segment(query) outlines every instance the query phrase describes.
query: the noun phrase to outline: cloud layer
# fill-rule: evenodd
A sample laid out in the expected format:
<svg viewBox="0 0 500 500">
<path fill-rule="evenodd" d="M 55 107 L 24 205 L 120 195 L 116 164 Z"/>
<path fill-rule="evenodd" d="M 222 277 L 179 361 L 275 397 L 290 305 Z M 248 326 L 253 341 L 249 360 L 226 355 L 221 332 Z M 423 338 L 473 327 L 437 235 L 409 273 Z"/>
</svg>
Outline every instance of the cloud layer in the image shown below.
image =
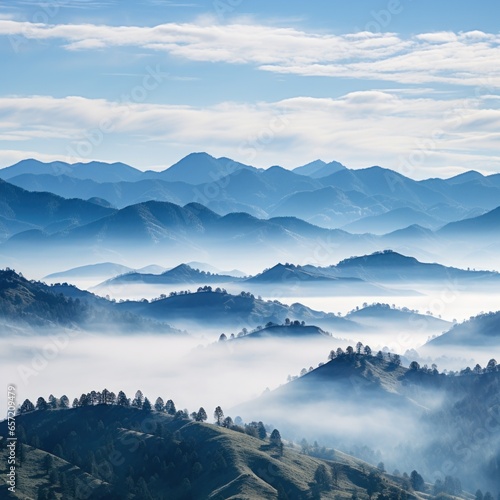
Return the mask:
<svg viewBox="0 0 500 500">
<path fill-rule="evenodd" d="M 471 86 L 491 90 L 500 88 L 500 69 L 497 63 L 500 58 L 500 35 L 474 31 L 460 33 L 444 32 L 419 34 L 407 39 L 392 33 L 377 33 L 365 32 L 339 35 L 310 33 L 291 28 L 274 27 L 257 24 L 171 23 L 151 27 L 80 24 L 51 25 L 7 20 L 0 20 L 0 35 L 9 36 L 14 49 L 25 40 L 54 40 L 68 50 L 99 50 L 114 47 L 131 47 L 165 53 L 191 61 L 236 64 L 249 64 L 261 70 L 287 74 L 379 80 L 409 84 L 438 83 Z"/>
<path fill-rule="evenodd" d="M 318 157 L 341 160 L 352 166 L 367 166 L 378 163 L 415 177 L 435 176 L 438 168 L 451 167 L 450 174 L 465 166 L 491 172 L 500 164 L 500 156 L 496 153 L 500 132 L 500 110 L 495 108 L 498 100 L 487 98 L 464 100 L 436 99 L 406 92 L 388 91 L 351 92 L 337 99 L 302 97 L 252 104 L 225 102 L 206 107 L 116 102 L 78 97 L 54 98 L 49 96 L 9 97 L 0 98 L 0 138 L 18 146 L 20 156 L 25 157 L 23 150 L 35 149 L 33 142 L 42 141 L 48 153 L 59 152 L 59 157 L 71 161 L 98 159 L 117 159 L 134 163 L 133 147 L 174 151 L 177 157 L 192 151 L 206 150 L 217 155 L 226 155 L 247 163 L 262 166 L 279 163 L 291 167 Z M 123 156 L 118 158 L 107 155 L 109 151 L 120 151 Z M 12 160 L 12 151 L 4 158 L 0 158 L 1 163 Z M 134 137 L 133 146 L 127 146 L 130 137 Z"/>
</svg>

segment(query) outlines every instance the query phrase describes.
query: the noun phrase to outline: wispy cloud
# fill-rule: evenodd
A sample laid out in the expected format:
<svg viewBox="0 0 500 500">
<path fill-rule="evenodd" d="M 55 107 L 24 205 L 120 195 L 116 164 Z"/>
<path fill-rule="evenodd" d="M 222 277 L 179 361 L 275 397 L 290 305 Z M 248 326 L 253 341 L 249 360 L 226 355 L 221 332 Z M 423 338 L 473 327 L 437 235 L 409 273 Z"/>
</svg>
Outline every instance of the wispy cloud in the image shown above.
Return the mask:
<svg viewBox="0 0 500 500">
<path fill-rule="evenodd" d="M 409 84 L 442 83 L 471 86 L 479 86 L 496 89 L 500 87 L 500 69 L 497 63 L 500 58 L 500 35 L 476 31 L 460 33 L 445 32 L 420 34 L 407 38 L 391 33 L 371 33 L 367 32 L 339 35 L 310 33 L 292 28 L 275 27 L 256 24 L 229 24 L 219 25 L 211 23 L 187 24 L 170 23 L 151 27 L 94 25 L 90 24 L 50 25 L 2 20 L 0 24 L 0 36 L 23 36 L 29 39 L 46 40 L 53 39 L 69 50 L 92 50 L 125 46 L 164 52 L 192 61 L 235 64 L 249 64 L 261 70 L 285 74 L 381 80 Z"/>
<path fill-rule="evenodd" d="M 377 163 L 417 177 L 436 175 L 440 169 L 452 168 L 458 171 L 465 167 L 494 172 L 500 164 L 498 145 L 500 125 L 500 109 L 485 108 L 483 99 L 467 101 L 434 98 L 379 91 L 351 92 L 337 99 L 300 97 L 271 102 L 249 104 L 230 102 L 204 107 L 142 103 L 128 104 L 78 97 L 55 98 L 46 96 L 19 97 L 15 96 L 0 98 L 0 132 L 25 149 L 35 150 L 35 143 L 43 139 L 43 152 L 59 151 L 62 158 L 70 146 L 74 150 L 90 136 L 95 135 L 100 123 L 105 120 L 108 132 L 103 132 L 102 145 L 114 151 L 114 157 L 109 157 L 109 150 L 98 144 L 85 159 L 131 160 L 125 156 L 142 146 L 152 151 L 158 148 L 158 156 L 151 155 L 151 164 L 165 163 L 165 148 L 173 155 L 172 162 L 185 152 L 205 150 L 259 166 L 278 164 L 291 167 L 318 157 L 328 160 L 337 159 L 351 166 L 368 166 Z M 413 170 L 408 172 L 408 163 Z"/>
</svg>

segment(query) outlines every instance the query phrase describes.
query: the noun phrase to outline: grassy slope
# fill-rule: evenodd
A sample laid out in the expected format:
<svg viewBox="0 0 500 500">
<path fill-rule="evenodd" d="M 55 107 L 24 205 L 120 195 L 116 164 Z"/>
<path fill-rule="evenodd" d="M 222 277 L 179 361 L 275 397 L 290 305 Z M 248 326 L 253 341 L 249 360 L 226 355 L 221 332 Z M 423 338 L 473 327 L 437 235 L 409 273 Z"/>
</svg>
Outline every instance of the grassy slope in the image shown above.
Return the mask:
<svg viewBox="0 0 500 500">
<path fill-rule="evenodd" d="M 102 405 L 76 409 L 35 412 L 18 417 L 17 424 L 26 430 L 28 443 L 36 435 L 41 439 L 38 448 L 26 447 L 26 458 L 18 471 L 18 498 L 35 498 L 38 486 L 49 483 L 43 464 L 46 452 L 40 448 L 50 448 L 53 454 L 57 444 L 72 441 L 71 450 L 81 457 L 93 451 L 99 464 L 90 471 L 93 475 L 83 471 L 87 466 L 75 467 L 65 451 L 65 459 L 54 457 L 54 468 L 59 474 L 64 471 L 78 478 L 83 487 L 90 487 L 94 498 L 127 498 L 121 490 L 128 476 L 132 476 L 137 486 L 139 474 L 145 476 L 152 497 L 172 500 L 186 498 L 255 500 L 285 498 L 278 495 L 278 489 L 292 499 L 309 499 L 315 471 L 321 462 L 331 469 L 333 463 L 306 456 L 287 446 L 282 457 L 269 447 L 270 443 L 236 431 L 186 420 L 176 420 L 164 414 L 112 406 Z M 354 490 L 364 498 L 369 471 L 374 470 L 366 464 L 341 453 L 336 453 L 336 466 L 340 472 L 338 482 L 330 491 L 323 492 L 321 499 L 350 498 Z M 155 463 L 155 457 L 175 462 L 175 457 L 168 456 L 169 450 L 185 448 L 187 457 L 194 450 L 202 469 L 200 473 L 190 475 L 191 490 L 188 496 L 181 485 L 171 483 Z M 106 487 L 105 470 L 99 460 L 99 449 L 105 449 L 116 454 L 113 477 L 108 476 L 111 497 L 101 496 Z M 386 476 L 384 485 L 400 490 L 396 481 Z M 78 498 L 67 494 L 61 496 L 60 485 L 53 489 L 57 498 Z M 5 461 L 3 456 L 0 465 L 0 477 L 5 478 Z M 105 464 L 111 455 L 101 457 Z M 5 423 L 0 423 L 0 430 L 4 431 Z M 162 432 L 157 432 L 158 424 L 162 425 Z"/>
</svg>

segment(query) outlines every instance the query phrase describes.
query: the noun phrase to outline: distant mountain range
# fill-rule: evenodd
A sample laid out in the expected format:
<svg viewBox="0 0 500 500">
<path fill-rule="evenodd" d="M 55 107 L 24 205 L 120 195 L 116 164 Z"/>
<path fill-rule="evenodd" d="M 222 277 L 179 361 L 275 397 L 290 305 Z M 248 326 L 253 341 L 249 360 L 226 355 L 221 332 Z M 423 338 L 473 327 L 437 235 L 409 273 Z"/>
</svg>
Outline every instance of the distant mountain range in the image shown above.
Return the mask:
<svg viewBox="0 0 500 500">
<path fill-rule="evenodd" d="M 353 257 L 328 267 L 320 267 L 311 265 L 301 266 L 280 263 L 253 276 L 245 277 L 202 271 L 187 264 L 181 264 L 171 269 L 161 272 L 159 266 L 153 266 L 152 273 L 148 268 L 136 271 L 111 264 L 87 266 L 63 273 L 57 273 L 47 276 L 49 280 L 78 278 L 107 270 L 112 277 L 102 282 L 93 289 L 100 293 L 113 293 L 114 287 L 132 284 L 201 286 L 205 285 L 226 286 L 232 284 L 253 292 L 266 295 L 270 288 L 284 296 L 300 291 L 322 296 L 327 295 L 389 296 L 419 294 L 409 289 L 402 290 L 391 288 L 390 284 L 405 284 L 411 287 L 411 283 L 452 283 L 457 287 L 477 286 L 486 284 L 500 285 L 500 274 L 495 272 L 466 270 L 445 266 L 435 263 L 423 263 L 412 257 L 405 256 L 393 251 L 389 250 L 359 257 Z M 387 312 L 385 307 L 374 308 L 370 310 L 374 315 Z M 191 263 L 195 266 L 200 263 Z"/>
<path fill-rule="evenodd" d="M 355 171 L 333 165 L 334 173 L 319 177 L 304 175 L 275 166 L 264 170 L 199 153 L 189 156 L 164 172 L 141 172 L 122 164 L 101 164 L 41 164 L 35 161 L 26 161 L 0 171 L 10 182 L 0 180 L 0 255 L 23 258 L 34 247 L 47 262 L 56 257 L 55 249 L 67 248 L 68 265 L 80 265 L 71 259 L 74 247 L 112 259 L 118 253 L 124 262 L 139 250 L 149 261 L 155 261 L 165 250 L 184 255 L 186 261 L 204 259 L 224 245 L 225 249 L 244 258 L 251 256 L 266 256 L 267 261 L 293 257 L 298 260 L 320 253 L 320 248 L 328 246 L 328 260 L 347 255 L 366 254 L 385 247 L 404 252 L 410 249 L 420 257 L 453 254 L 458 262 L 472 261 L 475 267 L 482 261 L 499 262 L 492 245 L 500 239 L 500 178 L 473 173 L 444 180 L 416 181 L 377 166 Z M 67 196 L 79 196 L 70 199 L 48 192 L 28 191 L 12 184 L 20 176 L 32 176 L 31 189 L 51 189 Z M 319 172 L 318 163 L 301 172 Z M 207 171 L 212 180 L 208 183 L 199 170 Z M 353 232 L 328 227 L 342 226 Z M 71 184 L 71 193 L 64 191 Z"/>
<path fill-rule="evenodd" d="M 297 250 L 304 252 L 317 245 L 313 238 L 334 238 L 338 242 L 354 244 L 370 241 L 366 236 L 350 235 L 344 231 L 324 229 L 292 218 L 259 219 L 245 213 L 230 213 L 224 217 L 197 203 L 191 203 L 182 207 L 173 203 L 152 201 L 129 206 L 120 210 L 112 209 L 80 200 L 68 200 L 49 193 L 29 192 L 0 180 L 0 189 L 4 195 L 0 209 L 0 215 L 20 225 L 20 229 L 26 229 L 26 224 L 30 224 L 30 229 L 12 234 L 0 249 L 0 253 L 21 255 L 35 248 L 49 260 L 57 254 L 56 250 L 70 247 L 107 250 L 131 256 L 139 249 L 152 259 L 157 257 L 161 248 L 176 249 L 189 257 L 201 256 L 200 249 L 220 248 L 222 241 L 227 250 L 246 252 L 267 250 L 270 255 L 282 255 L 288 247 L 290 254 Z"/>
<path fill-rule="evenodd" d="M 239 163 L 227 158 L 215 158 L 205 153 L 193 153 L 161 172 L 143 172 L 121 163 L 107 164 L 97 162 L 70 164 L 61 162 L 43 163 L 36 160 L 24 160 L 12 166 L 0 170 L 0 178 L 31 191 L 48 191 L 67 198 L 97 199 L 106 200 L 113 206 L 120 208 L 148 201 L 166 201 L 180 205 L 197 202 L 223 215 L 232 212 L 247 212 L 257 217 L 294 216 L 324 227 L 337 228 L 345 226 L 349 231 L 382 234 L 418 224 L 431 229 L 468 217 L 478 216 L 499 206 L 500 196 L 500 174 L 485 176 L 472 171 L 447 179 L 431 179 L 416 181 L 390 170 L 376 166 L 352 171 L 337 162 L 326 163 L 319 160 L 290 171 L 277 166 L 261 169 Z"/>
<path fill-rule="evenodd" d="M 25 328 L 29 330 L 39 327 L 75 327 L 87 330 L 118 331 L 128 332 L 140 329 L 147 332 L 178 333 L 182 330 L 193 328 L 198 331 L 201 327 L 222 328 L 236 333 L 244 328 L 257 328 L 257 332 L 252 338 L 284 337 L 293 336 L 316 338 L 322 337 L 331 338 L 323 330 L 339 335 L 352 334 L 356 332 L 364 338 L 370 334 L 382 331 L 411 329 L 416 319 L 421 328 L 425 325 L 425 336 L 441 334 L 450 324 L 430 316 L 384 307 L 367 329 L 367 318 L 373 314 L 374 306 L 368 306 L 343 318 L 333 313 L 314 310 L 300 303 L 287 305 L 275 300 L 263 300 L 247 292 L 232 295 L 222 288 L 205 285 L 194 291 L 175 292 L 150 301 L 123 301 L 117 303 L 65 283 L 52 285 L 28 280 L 11 270 L 0 271 L 0 322 L 6 332 Z M 191 272 L 189 266 L 177 266 L 175 273 Z M 425 343 L 426 337 L 420 342 L 417 334 L 414 344 Z M 286 325 L 287 318 L 292 322 L 290 327 Z M 304 322 L 305 326 L 292 323 Z"/>
<path fill-rule="evenodd" d="M 0 179 L 0 223 L 7 229 L 14 230 L 7 235 L 15 234 L 21 229 L 42 228 L 47 231 L 61 231 L 94 221 L 113 213 L 114 210 L 79 199 L 67 199 L 45 192 L 29 192 L 19 188 Z"/>
</svg>

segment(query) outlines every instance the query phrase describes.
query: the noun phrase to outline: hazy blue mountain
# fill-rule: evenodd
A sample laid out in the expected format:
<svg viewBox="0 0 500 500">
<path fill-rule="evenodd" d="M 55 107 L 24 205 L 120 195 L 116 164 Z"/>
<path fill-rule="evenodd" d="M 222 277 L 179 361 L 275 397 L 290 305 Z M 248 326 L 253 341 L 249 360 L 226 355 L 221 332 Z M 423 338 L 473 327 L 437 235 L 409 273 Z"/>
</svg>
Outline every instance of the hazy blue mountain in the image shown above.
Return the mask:
<svg viewBox="0 0 500 500">
<path fill-rule="evenodd" d="M 321 179 L 324 186 L 334 186 L 345 191 L 356 190 L 369 196 L 382 195 L 408 203 L 412 203 L 416 206 L 421 208 L 441 202 L 445 202 L 452 205 L 455 201 L 423 185 L 416 181 L 402 175 L 389 169 L 374 166 L 369 168 L 356 170 L 343 170 Z"/>
<path fill-rule="evenodd" d="M 237 201 L 251 206 L 255 206 L 265 210 L 276 203 L 276 201 L 292 192 L 312 189 L 321 187 L 319 181 L 300 175 L 280 167 L 275 166 L 266 170 L 258 171 L 259 170 L 240 169 L 220 179 L 218 185 L 214 188 L 209 184 L 205 186 L 200 186 L 200 193 L 211 193 L 215 188 L 218 198 Z"/>
<path fill-rule="evenodd" d="M 194 324 L 237 330 L 243 327 L 251 327 L 262 326 L 270 322 L 278 324 L 284 324 L 286 319 L 301 321 L 308 321 L 314 318 L 314 323 L 328 330 L 352 331 L 357 328 L 356 324 L 334 314 L 315 311 L 300 304 L 286 305 L 276 301 L 258 299 L 253 295 L 247 292 L 236 295 L 229 294 L 223 290 L 215 291 L 208 290 L 176 294 L 166 298 L 149 302 L 128 301 L 118 304 L 119 308 L 143 316 L 177 325 Z"/>
<path fill-rule="evenodd" d="M 486 176 L 474 171 L 469 171 L 448 179 L 442 179 L 436 178 L 419 181 L 420 184 L 429 188 L 453 200 L 467 209 L 477 209 L 490 210 L 498 206 L 500 195 L 500 184 L 494 176 Z M 454 217 L 454 219 L 463 218 L 468 215 L 465 211 L 462 217 Z"/>
<path fill-rule="evenodd" d="M 155 274 L 159 274 L 163 273 L 168 270 L 164 267 L 159 265 L 153 264 L 151 264 L 135 270 L 138 272 L 143 273 Z"/>
<path fill-rule="evenodd" d="M 432 316 L 427 314 L 422 314 L 404 307 L 400 309 L 392 307 L 388 304 L 375 303 L 352 311 L 346 315 L 346 318 L 374 328 L 380 328 L 389 323 L 393 326 L 399 325 L 401 330 L 416 327 L 427 330 L 439 330 L 444 331 L 451 326 L 450 322 Z"/>
<path fill-rule="evenodd" d="M 426 346 L 435 347 L 466 347 L 470 348 L 474 347 L 478 348 L 491 347 L 500 347 L 500 312 L 491 313 L 482 314 L 472 318 L 462 323 L 453 325 L 446 333 L 430 341 Z"/>
<path fill-rule="evenodd" d="M 142 172 L 122 163 L 108 164 L 96 162 L 70 165 L 63 162 L 44 163 L 33 160 L 26 160 L 10 167 L 0 170 L 0 178 L 9 179 L 16 185 L 30 190 L 49 191 L 64 197 L 101 198 L 120 208 L 136 203 L 154 200 L 183 204 L 193 201 L 200 202 L 221 214 L 237 211 L 248 212 L 261 218 L 270 215 L 294 215 L 330 227 L 338 227 L 363 217 L 375 215 L 395 209 L 407 207 L 422 211 L 433 217 L 448 222 L 480 214 L 479 210 L 490 210 L 497 206 L 500 193 L 500 177 L 483 175 L 472 171 L 447 179 L 431 179 L 416 181 L 390 170 L 376 167 L 350 171 L 335 161 L 328 164 L 319 160 L 291 171 L 275 166 L 263 170 L 239 163 L 227 158 L 215 158 L 205 153 L 192 153 L 162 172 Z M 336 191 L 321 191 L 321 187 L 333 187 Z M 329 192 L 334 198 L 328 199 Z"/>
<path fill-rule="evenodd" d="M 240 279 L 233 276 L 214 274 L 196 269 L 186 264 L 182 264 L 172 269 L 166 271 L 160 274 L 152 274 L 136 272 L 129 272 L 108 280 L 101 284 L 103 286 L 110 286 L 122 284 L 140 283 L 149 284 L 180 284 L 184 285 L 201 284 L 211 284 L 215 283 L 220 284 L 240 281 Z"/>
<path fill-rule="evenodd" d="M 64 228 L 73 224 L 84 224 L 114 213 L 115 210 L 104 207 L 79 199 L 65 199 L 50 193 L 42 192 L 30 192 L 8 183 L 0 179 L 0 216 L 13 221 L 30 224 L 41 228 L 45 228 L 54 223 L 62 223 Z"/>
<path fill-rule="evenodd" d="M 92 197 L 87 200 L 87 201 L 103 207 L 115 209 L 116 207 L 114 206 L 108 201 L 102 198 L 96 197 Z"/>
<path fill-rule="evenodd" d="M 195 269 L 199 269 L 201 271 L 209 272 L 215 274 L 231 276 L 239 278 L 242 278 L 248 275 L 248 274 L 241 271 L 237 269 L 229 270 L 222 270 L 215 267 L 206 263 L 194 261 L 191 261 L 186 264 Z"/>
<path fill-rule="evenodd" d="M 33 159 L 25 159 L 11 166 L 0 169 L 0 178 L 7 180 L 13 177 L 25 174 L 41 175 L 43 174 L 55 176 L 66 174 L 71 174 L 71 167 L 69 163 L 59 161 L 46 163 Z"/>
<path fill-rule="evenodd" d="M 486 177 L 482 175 L 482 174 L 476 171 L 471 170 L 457 175 L 447 179 L 446 180 L 447 183 L 452 185 L 455 184 L 460 184 L 467 183 L 471 181 L 482 180 Z"/>
<path fill-rule="evenodd" d="M 289 325 L 269 325 L 256 331 L 251 332 L 246 335 L 236 337 L 233 339 L 229 339 L 228 342 L 232 342 L 241 343 L 241 341 L 256 340 L 267 340 L 271 339 L 280 340 L 280 339 L 291 340 L 296 339 L 325 340 L 332 343 L 332 336 L 317 326 L 309 325 L 293 324 L 293 322 Z"/>
<path fill-rule="evenodd" d="M 0 215 L 0 241 L 6 240 L 14 234 L 30 230 L 38 228 L 36 225 L 11 219 Z"/>
<path fill-rule="evenodd" d="M 74 278 L 99 277 L 106 276 L 112 277 L 132 271 L 132 269 L 126 266 L 110 262 L 102 263 L 81 266 L 47 275 L 44 279 L 57 279 L 70 280 Z"/>
<path fill-rule="evenodd" d="M 292 170 L 295 173 L 313 178 L 318 178 L 325 177 L 334 173 L 338 171 L 346 169 L 346 167 L 337 161 L 333 161 L 329 163 L 327 163 L 321 160 L 316 160 L 303 166 L 298 167 Z"/>
<path fill-rule="evenodd" d="M 169 182 L 158 179 L 145 179 L 132 182 L 99 182 L 89 179 L 79 179 L 65 175 L 56 176 L 52 175 L 44 175 L 24 174 L 10 178 L 9 182 L 30 191 L 47 191 L 67 198 L 78 197 L 87 199 L 92 198 L 99 198 L 104 199 L 118 208 L 123 208 L 130 205 L 153 200 L 158 201 L 166 201 L 178 204 L 184 204 L 193 200 L 196 196 L 192 185 L 180 182 Z"/>
<path fill-rule="evenodd" d="M 492 174 L 486 177 L 486 181 L 492 185 L 500 188 L 500 174 Z"/>
<path fill-rule="evenodd" d="M 128 165 L 121 163 L 107 163 L 92 161 L 94 162 L 69 164 L 64 162 L 56 162 L 46 163 L 33 159 L 23 160 L 12 166 L 0 169 L 0 178 L 7 180 L 13 177 L 25 174 L 33 174 L 37 175 L 46 174 L 53 176 L 57 176 L 64 175 L 80 179 L 91 179 L 97 182 L 108 182 L 131 181 L 140 180 L 142 172 Z"/>
<path fill-rule="evenodd" d="M 339 227 L 362 216 L 382 213 L 392 208 L 395 204 L 394 200 L 382 199 L 377 200 L 357 191 L 344 191 L 333 186 L 329 186 L 309 191 L 297 191 L 284 197 L 268 210 L 274 216 L 296 216 L 325 227 Z"/>
<path fill-rule="evenodd" d="M 239 170 L 257 170 L 253 167 L 236 162 L 228 158 L 215 158 L 205 152 L 199 153 L 192 153 L 183 158 L 178 162 L 165 170 L 158 172 L 148 171 L 143 174 L 143 178 L 161 179 L 166 181 L 175 182 L 184 182 L 192 185 L 196 185 L 214 182 L 221 178 Z"/>
<path fill-rule="evenodd" d="M 305 270 L 300 266 L 296 266 L 292 264 L 283 264 L 279 263 L 271 268 L 266 270 L 261 273 L 246 280 L 245 281 L 249 283 L 256 283 L 273 284 L 282 282 L 287 283 L 291 281 L 299 283 L 302 282 L 333 281 L 336 279 L 315 270 Z"/>
<path fill-rule="evenodd" d="M 291 264 L 283 264 L 279 263 L 271 268 L 266 270 L 259 274 L 245 280 L 246 283 L 255 286 L 261 286 L 277 288 L 280 287 L 297 290 L 307 288 L 316 292 L 317 294 L 322 295 L 326 293 L 335 295 L 339 294 L 348 295 L 356 295 L 360 294 L 375 295 L 389 295 L 396 294 L 396 292 L 388 289 L 383 288 L 355 277 L 336 277 L 320 268 L 309 266 L 302 267 Z"/>
<path fill-rule="evenodd" d="M 379 281 L 383 282 L 400 281 L 416 282 L 421 281 L 442 281 L 464 280 L 470 282 L 484 282 L 492 280 L 497 283 L 500 279 L 500 274 L 488 271 L 472 271 L 449 267 L 434 263 L 423 263 L 412 257 L 405 256 L 391 250 L 387 250 L 369 255 L 348 258 L 329 268 L 330 272 L 334 275 L 349 277 L 357 277 L 369 281 Z"/>
<path fill-rule="evenodd" d="M 402 207 L 377 215 L 364 217 L 348 224 L 341 228 L 352 233 L 362 233 L 385 234 L 417 224 L 417 225 L 432 229 L 443 225 L 444 221 L 431 216 L 424 212 L 415 210 L 410 207 Z"/>
<path fill-rule="evenodd" d="M 473 237 L 481 236 L 491 239 L 497 239 L 500 235 L 500 207 L 498 207 L 493 210 L 483 215 L 455 222 L 449 223 L 439 230 L 437 234 L 441 236 L 449 237 L 467 240 Z"/>
<path fill-rule="evenodd" d="M 402 229 L 396 230 L 385 235 L 383 235 L 382 240 L 389 242 L 406 242 L 417 241 L 434 240 L 434 243 L 437 238 L 435 232 L 430 229 L 421 226 L 417 224 L 413 224 L 409 226 Z"/>
<path fill-rule="evenodd" d="M 361 221 L 353 227 L 356 232 L 363 232 L 373 223 L 374 233 L 383 233 L 414 224 L 430 227 L 478 215 L 497 206 L 500 195 L 500 180 L 493 176 L 486 177 L 473 171 L 450 179 L 430 179 L 423 181 L 415 181 L 390 170 L 376 167 L 358 170 L 349 170 L 334 162 L 327 164 L 319 160 L 293 171 L 274 166 L 264 170 L 241 164 L 226 158 L 215 158 L 205 153 L 193 153 L 162 172 L 142 172 L 122 164 L 102 164 L 97 162 L 70 165 L 59 162 L 49 164 L 28 160 L 0 171 L 0 177 L 8 178 L 14 184 L 27 190 L 48 191 L 64 197 L 98 198 L 107 201 L 92 200 L 104 206 L 108 203 L 119 208 L 149 201 L 165 201 L 181 205 L 194 201 L 205 205 L 212 210 L 223 215 L 235 212 L 245 212 L 261 219 L 274 216 L 294 216 L 324 227 L 337 228 L 364 218 L 389 213 L 386 218 Z"/>
<path fill-rule="evenodd" d="M 113 259 L 112 252 L 119 252 L 121 257 L 132 255 L 139 249 L 148 260 L 157 260 L 165 249 L 170 249 L 177 260 L 196 258 L 211 250 L 219 249 L 222 241 L 225 249 L 245 255 L 255 252 L 276 258 L 302 255 L 307 252 L 314 252 L 318 245 L 333 240 L 359 251 L 369 251 L 376 247 L 370 237 L 353 235 L 342 231 L 324 229 L 293 218 L 275 218 L 268 220 L 259 219 L 245 213 L 231 213 L 222 217 L 200 204 L 190 203 L 182 207 L 171 203 L 151 201 L 127 207 L 87 224 L 62 227 L 59 232 L 55 227 L 51 235 L 33 230 L 18 234 L 3 243 L 2 250 L 7 254 L 21 252 L 26 256 L 34 246 L 48 258 L 63 246 L 67 249 L 77 246 L 80 252 L 84 249 L 98 249 L 107 253 Z M 95 209 L 106 210 L 96 205 L 90 204 Z"/>
<path fill-rule="evenodd" d="M 87 330 L 105 332 L 109 331 L 126 333 L 140 330 L 145 332 L 166 333 L 181 333 L 164 323 L 154 321 L 120 310 L 117 304 L 70 285 L 49 286 L 43 283 L 29 280 L 12 270 L 0 270 L 0 325 L 9 327 L 11 325 L 27 329 L 28 334 L 33 329 L 47 328 L 49 333 L 53 333 L 55 328 L 77 328 Z M 9 329 L 5 329 L 4 334 L 9 333 Z"/>
<path fill-rule="evenodd" d="M 139 243 L 156 243 L 163 240 L 175 242 L 184 238 L 189 230 L 195 233 L 203 231 L 203 222 L 197 215 L 190 210 L 188 205 L 184 208 L 168 202 L 147 202 L 127 207 L 97 221 L 74 229 L 57 236 L 66 241 L 77 240 L 84 240 L 88 243 L 95 241 L 124 241 L 128 240 Z M 217 214 L 211 213 L 214 218 L 218 218 Z"/>
</svg>

